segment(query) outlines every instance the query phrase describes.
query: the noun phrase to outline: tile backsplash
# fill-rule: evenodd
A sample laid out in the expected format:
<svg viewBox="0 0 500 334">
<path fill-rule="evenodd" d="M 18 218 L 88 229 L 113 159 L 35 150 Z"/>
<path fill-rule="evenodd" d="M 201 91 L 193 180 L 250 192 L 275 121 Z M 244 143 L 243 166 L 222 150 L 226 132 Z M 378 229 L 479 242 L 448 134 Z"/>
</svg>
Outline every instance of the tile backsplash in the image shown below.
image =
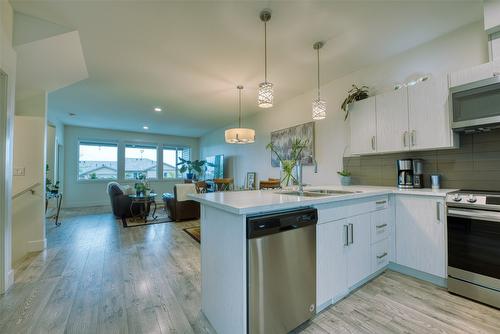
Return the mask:
<svg viewBox="0 0 500 334">
<path fill-rule="evenodd" d="M 397 178 L 396 173 L 396 160 L 407 158 L 424 159 L 424 184 L 426 188 L 430 187 L 430 174 L 441 174 L 441 188 L 453 188 L 487 190 L 493 190 L 500 191 L 500 128 L 486 133 L 460 134 L 460 148 L 444 150 L 400 153 L 344 158 L 344 165 L 352 174 L 353 184 L 388 186 L 395 186 Z"/>
</svg>

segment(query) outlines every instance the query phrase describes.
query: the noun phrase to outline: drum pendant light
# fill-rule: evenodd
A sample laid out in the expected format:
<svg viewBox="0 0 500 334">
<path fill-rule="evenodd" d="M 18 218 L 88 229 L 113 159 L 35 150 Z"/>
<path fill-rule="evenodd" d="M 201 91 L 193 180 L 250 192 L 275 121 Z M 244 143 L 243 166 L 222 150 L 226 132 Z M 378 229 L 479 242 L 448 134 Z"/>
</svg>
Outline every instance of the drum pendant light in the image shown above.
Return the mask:
<svg viewBox="0 0 500 334">
<path fill-rule="evenodd" d="M 264 82 L 259 84 L 258 93 L 258 106 L 262 108 L 269 108 L 273 106 L 273 99 L 274 95 L 273 84 L 267 81 L 267 23 L 271 18 L 271 10 L 266 9 L 260 12 L 260 18 L 263 23 L 264 21 L 264 52 L 265 78 Z"/>
<path fill-rule="evenodd" d="M 239 85 L 237 86 L 239 98 L 239 122 L 238 128 L 232 128 L 225 131 L 225 139 L 226 143 L 233 144 L 247 144 L 255 142 L 255 130 L 248 128 L 241 128 L 241 110 L 242 92 L 243 86 Z"/>
<path fill-rule="evenodd" d="M 319 54 L 319 50 L 324 46 L 324 42 L 317 42 L 313 44 L 313 49 L 317 51 L 317 98 L 312 101 L 312 120 L 321 120 L 326 118 L 326 113 L 327 107 L 325 101 L 321 99 L 320 94 L 320 69 Z"/>
</svg>

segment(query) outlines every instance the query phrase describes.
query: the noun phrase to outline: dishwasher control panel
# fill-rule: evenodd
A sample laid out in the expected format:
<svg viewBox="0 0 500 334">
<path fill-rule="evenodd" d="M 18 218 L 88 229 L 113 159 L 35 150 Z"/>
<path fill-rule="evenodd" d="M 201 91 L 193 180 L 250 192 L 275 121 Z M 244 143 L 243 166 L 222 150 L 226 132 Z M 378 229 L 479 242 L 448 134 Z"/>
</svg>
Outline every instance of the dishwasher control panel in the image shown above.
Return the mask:
<svg viewBox="0 0 500 334">
<path fill-rule="evenodd" d="M 318 217 L 317 210 L 314 208 L 304 208 L 302 209 L 298 209 L 291 211 L 285 211 L 269 213 L 247 217 L 247 238 L 250 239 L 272 234 L 283 232 L 315 224 L 317 223 Z"/>
</svg>

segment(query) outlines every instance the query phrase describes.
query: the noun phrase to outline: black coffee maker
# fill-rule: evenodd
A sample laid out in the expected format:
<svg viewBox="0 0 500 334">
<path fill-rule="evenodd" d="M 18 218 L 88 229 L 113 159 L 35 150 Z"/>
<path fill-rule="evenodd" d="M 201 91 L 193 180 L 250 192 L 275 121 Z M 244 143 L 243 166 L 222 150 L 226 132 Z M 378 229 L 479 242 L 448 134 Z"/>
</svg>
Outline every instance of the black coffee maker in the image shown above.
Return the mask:
<svg viewBox="0 0 500 334">
<path fill-rule="evenodd" d="M 397 183 L 399 188 L 406 189 L 412 188 L 414 187 L 413 182 L 414 173 L 413 172 L 413 163 L 412 159 L 400 159 L 402 160 L 397 160 L 397 170 L 398 176 Z"/>
</svg>

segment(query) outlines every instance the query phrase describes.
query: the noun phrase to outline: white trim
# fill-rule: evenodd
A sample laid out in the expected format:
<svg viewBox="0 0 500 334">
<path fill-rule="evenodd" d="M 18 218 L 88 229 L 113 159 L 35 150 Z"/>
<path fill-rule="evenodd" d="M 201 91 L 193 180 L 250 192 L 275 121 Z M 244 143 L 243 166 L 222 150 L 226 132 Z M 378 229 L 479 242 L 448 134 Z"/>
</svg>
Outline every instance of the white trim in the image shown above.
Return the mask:
<svg viewBox="0 0 500 334">
<path fill-rule="evenodd" d="M 47 248 L 47 239 L 45 238 L 40 240 L 27 241 L 27 252 L 36 252 L 41 251 Z"/>
</svg>

